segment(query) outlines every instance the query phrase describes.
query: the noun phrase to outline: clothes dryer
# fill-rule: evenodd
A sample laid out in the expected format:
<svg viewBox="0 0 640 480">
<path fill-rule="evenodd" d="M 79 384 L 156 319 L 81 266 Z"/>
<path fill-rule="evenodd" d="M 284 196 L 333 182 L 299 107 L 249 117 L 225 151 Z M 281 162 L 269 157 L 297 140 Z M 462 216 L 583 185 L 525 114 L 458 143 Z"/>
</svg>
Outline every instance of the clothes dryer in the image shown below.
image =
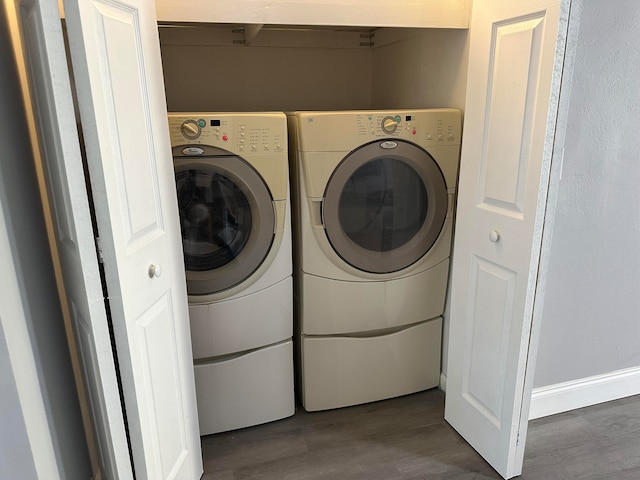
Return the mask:
<svg viewBox="0 0 640 480">
<path fill-rule="evenodd" d="M 320 410 L 368 402 L 410 393 L 437 386 L 439 381 L 443 313 L 447 289 L 461 133 L 460 111 L 451 109 L 426 110 L 319 112 L 298 112 L 289 115 L 296 222 L 295 243 L 297 304 L 296 309 L 296 329 L 299 383 L 303 406 L 308 410 Z"/>
<path fill-rule="evenodd" d="M 294 411 L 292 325 L 293 308 L 291 222 L 289 190 L 286 116 L 282 113 L 171 113 L 169 119 L 186 274 L 200 429 L 203 435 L 259 424 L 292 415 Z"/>
</svg>

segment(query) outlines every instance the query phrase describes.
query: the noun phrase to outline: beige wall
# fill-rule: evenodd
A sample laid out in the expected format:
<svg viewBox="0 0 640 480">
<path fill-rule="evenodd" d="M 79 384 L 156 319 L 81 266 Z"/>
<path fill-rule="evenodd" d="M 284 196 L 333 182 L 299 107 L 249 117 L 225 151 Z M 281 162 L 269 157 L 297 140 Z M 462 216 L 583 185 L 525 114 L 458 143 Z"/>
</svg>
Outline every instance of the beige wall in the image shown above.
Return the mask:
<svg viewBox="0 0 640 480">
<path fill-rule="evenodd" d="M 381 109 L 446 107 L 463 108 L 466 83 L 467 45 L 467 30 L 430 29 L 418 30 L 407 39 L 379 47 L 353 47 L 353 42 L 344 39 L 344 33 L 335 33 L 336 40 L 331 47 L 311 45 L 317 33 L 308 32 L 309 41 L 305 41 L 304 34 L 296 33 L 289 46 L 280 42 L 277 46 L 207 45 L 208 39 L 203 32 L 184 30 L 161 36 L 161 43 L 168 111 L 260 111 Z M 231 43 L 231 39 L 212 31 L 220 43 Z M 327 42 L 326 31 L 320 40 Z M 339 42 L 345 42 L 345 47 L 339 48 Z"/>
<path fill-rule="evenodd" d="M 372 103 L 375 108 L 383 109 L 404 108 L 464 108 L 468 54 L 468 30 L 425 29 L 418 36 L 375 49 L 373 55 L 373 66 Z"/>
<path fill-rule="evenodd" d="M 327 49 L 317 48 L 286 48 L 227 46 L 162 45 L 162 54 L 168 111 L 264 111 L 365 109 L 370 108 L 371 90 L 371 50 L 364 48 Z"/>
</svg>

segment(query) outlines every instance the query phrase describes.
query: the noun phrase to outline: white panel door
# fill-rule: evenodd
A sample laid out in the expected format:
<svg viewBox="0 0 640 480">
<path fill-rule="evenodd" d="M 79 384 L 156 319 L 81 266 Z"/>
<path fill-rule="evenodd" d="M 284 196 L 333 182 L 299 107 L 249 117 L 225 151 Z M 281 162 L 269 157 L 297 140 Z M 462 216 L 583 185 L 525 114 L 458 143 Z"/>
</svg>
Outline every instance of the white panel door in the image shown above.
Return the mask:
<svg viewBox="0 0 640 480">
<path fill-rule="evenodd" d="M 82 408 L 88 401 L 88 407 L 83 413 L 91 455 L 94 478 L 116 478 L 125 480 L 133 477 L 102 287 L 76 124 L 61 25 L 56 1 L 19 0 L 13 12 L 19 29 L 15 49 L 23 52 L 22 59 L 29 86 L 25 94 L 27 102 L 32 108 L 29 114 L 38 139 L 35 149 L 42 163 L 46 183 L 48 212 L 51 218 L 52 251 L 58 279 L 62 305 L 65 312 L 65 321 L 70 321 L 68 336 L 76 375 L 82 376 L 78 387 Z"/>
<path fill-rule="evenodd" d="M 153 2 L 144 0 L 66 0 L 64 4 L 73 67 L 98 230 L 103 249 L 105 274 L 136 479 L 197 479 L 203 474 L 191 349 L 186 288 L 175 184 L 168 129 L 158 35 Z"/>
<path fill-rule="evenodd" d="M 535 352 L 531 330 L 554 127 L 557 108 L 559 76 L 563 54 L 562 28 L 566 29 L 566 15 L 561 16 L 560 0 L 488 0 L 474 2 L 472 12 L 468 80 L 452 273 L 451 308 L 445 418 L 505 479 L 521 474 L 531 383 L 525 388 L 528 360 Z"/>
</svg>

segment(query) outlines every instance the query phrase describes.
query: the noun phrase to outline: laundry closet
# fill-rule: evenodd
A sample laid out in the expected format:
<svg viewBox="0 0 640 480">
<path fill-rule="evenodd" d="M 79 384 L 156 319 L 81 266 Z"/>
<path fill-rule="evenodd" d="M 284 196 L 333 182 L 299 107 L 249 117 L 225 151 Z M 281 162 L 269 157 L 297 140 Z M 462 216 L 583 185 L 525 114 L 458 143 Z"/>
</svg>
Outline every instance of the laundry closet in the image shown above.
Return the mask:
<svg viewBox="0 0 640 480">
<path fill-rule="evenodd" d="M 457 218 L 453 268 L 451 318 L 459 319 L 444 336 L 447 401 L 445 417 L 505 478 L 519 474 L 524 446 L 517 435 L 526 434 L 529 340 L 535 293 L 548 177 L 569 1 L 484 2 L 470 19 L 471 1 L 377 2 L 327 0 L 323 2 L 215 2 L 204 15 L 195 4 L 176 6 L 175 2 L 157 1 L 158 34 L 153 11 L 145 2 L 128 5 L 69 1 L 65 5 L 73 67 L 103 260 L 130 440 L 106 410 L 94 405 L 102 441 L 119 446 L 107 455 L 113 471 L 130 468 L 122 446 L 128 444 L 135 464 L 155 479 L 175 471 L 182 478 L 196 478 L 200 467 L 188 326 L 184 315 L 187 308 L 175 206 L 174 171 L 169 152 L 165 103 L 169 112 L 415 109 L 451 107 L 465 110 Z M 94 398 L 104 398 L 108 408 L 119 408 L 118 398 L 90 373 L 106 368 L 95 355 L 91 331 L 81 352 Z M 36 50 L 35 58 L 49 58 L 49 69 L 34 61 L 32 74 L 45 85 L 57 83 L 47 76 L 54 67 L 67 63 L 52 53 Z M 26 31 L 46 45 L 55 29 L 24 21 Z M 60 228 L 72 228 L 83 215 L 70 209 L 53 213 L 65 219 Z M 412 115 L 405 112 L 381 123 L 392 129 L 403 121 L 410 136 Z M 161 60 L 165 84 L 159 81 Z M 68 274 L 76 280 L 82 269 Z M 83 295 L 81 287 L 69 296 Z"/>
<path fill-rule="evenodd" d="M 379 3 L 359 6 L 357 2 L 239 3 L 202 14 L 197 7 L 179 8 L 161 0 L 157 3 L 160 41 L 168 111 L 185 112 L 227 111 L 238 112 L 316 110 L 321 111 L 456 108 L 464 112 L 467 88 L 467 72 L 471 60 L 478 65 L 479 58 L 469 58 L 469 16 L 472 2 L 408 2 L 390 7 Z M 510 109 L 523 118 L 533 113 L 532 79 L 539 73 L 535 61 L 543 36 L 548 34 L 543 13 L 535 12 L 494 24 L 493 37 L 487 59 L 493 68 L 485 92 L 501 99 L 487 109 L 492 113 L 483 122 L 496 122 L 484 138 L 476 137 L 479 145 L 488 141 L 494 154 L 502 149 L 518 158 L 520 149 L 532 138 L 544 139 L 542 133 L 527 131 L 533 125 L 525 120 L 509 121 Z M 476 202 L 482 208 L 499 211 L 507 216 L 520 216 L 523 192 L 533 187 L 523 175 L 526 170 L 497 162 L 480 167 L 470 174 L 484 179 L 485 201 L 479 196 Z M 501 271 L 483 260 L 470 266 L 472 281 L 494 282 L 496 301 L 508 308 L 514 279 L 512 270 Z M 458 343 L 457 352 L 470 349 L 476 358 L 456 365 L 458 369 L 474 368 L 474 363 L 482 364 L 490 352 L 501 352 L 482 366 L 500 371 L 499 362 L 506 362 L 504 338 L 479 347 Z M 501 402 L 489 388 L 478 384 L 480 410 L 499 417 Z M 444 316 L 442 343 L 442 388 L 446 387 L 449 339 L 448 306 Z M 489 241 L 500 249 L 501 232 L 496 228 L 489 233 Z M 519 72 L 510 80 L 502 81 L 500 76 L 509 69 Z M 508 137 L 513 133 L 520 140 L 502 145 L 501 135 Z M 505 332 L 505 326 L 494 322 L 483 327 Z M 468 293 L 481 311 L 476 295 L 487 295 L 484 290 Z M 532 61 L 517 52 L 522 48 L 533 51 Z M 490 316 L 500 315 L 496 309 Z"/>
<path fill-rule="evenodd" d="M 185 259 L 192 258 L 189 251 L 222 251 L 217 245 L 240 227 L 218 219 L 223 209 L 232 219 L 262 216 L 253 206 L 251 215 L 238 212 L 237 200 L 205 200 L 205 192 L 193 194 L 199 184 L 220 183 L 222 178 L 243 178 L 217 162 L 190 153 L 190 166 L 182 151 L 188 145 L 220 148 L 253 164 L 269 178 L 281 167 L 276 144 L 269 159 L 258 160 L 263 145 L 244 148 L 244 128 L 258 112 L 317 111 L 389 111 L 389 115 L 413 119 L 404 122 L 416 131 L 407 139 L 423 144 L 427 126 L 415 112 L 428 108 L 463 107 L 466 76 L 467 35 L 465 10 L 455 11 L 457 23 L 447 18 L 448 8 L 433 12 L 422 28 L 389 27 L 382 23 L 354 26 L 337 14 L 330 25 L 217 23 L 215 15 L 198 23 L 169 21 L 181 12 L 159 12 L 159 32 L 174 159 L 179 172 L 178 191 Z M 431 388 L 440 384 L 442 329 L 460 146 L 460 117 L 453 116 L 443 128 L 453 128 L 456 135 L 445 142 L 453 146 L 445 161 L 406 144 L 418 158 L 413 166 L 406 159 L 396 165 L 401 170 L 433 162 L 434 169 L 414 187 L 434 196 L 433 177 L 444 180 L 441 170 L 447 172 L 444 200 L 429 198 L 429 210 L 442 209 L 431 228 L 420 219 L 420 230 L 436 229 L 437 249 L 424 241 L 416 242 L 414 258 L 388 271 L 395 274 L 361 274 L 363 266 L 345 280 L 340 258 L 336 281 L 327 271 L 308 277 L 299 253 L 294 256 L 296 359 L 299 395 L 306 410 L 326 409 L 369 402 Z M 234 297 L 204 286 L 193 296 L 191 280 L 216 254 L 199 255 L 203 266 L 186 266 L 201 435 L 277 420 L 292 414 L 290 347 L 280 343 L 291 338 L 291 332 L 277 333 L 292 319 L 291 311 L 280 306 L 291 302 L 291 284 L 262 281 L 258 289 L 237 285 Z M 396 198 L 384 228 L 399 232 L 406 220 L 388 220 L 410 210 L 420 211 L 418 190 L 406 198 L 411 204 L 399 206 L 403 184 L 383 198 Z M 378 133 L 355 142 L 349 119 L 343 128 L 333 134 L 347 152 L 373 140 L 397 137 L 398 132 L 385 133 L 375 122 Z M 296 232 L 308 200 L 296 197 L 296 168 L 291 167 L 291 199 L 283 197 Z M 358 219 L 381 211 L 381 202 L 364 199 L 340 212 L 359 210 Z M 223 250 L 237 253 L 211 272 L 246 264 L 244 249 L 229 243 Z M 377 172 L 376 189 L 408 173 L 386 169 Z M 419 6 L 404 9 L 395 22 L 413 22 Z M 369 310 L 348 310 L 354 295 L 362 295 L 362 302 L 371 304 Z M 365 160 L 369 185 L 372 161 L 387 151 L 371 145 L 373 155 Z M 199 122 L 198 135 L 180 131 L 182 122 Z M 225 339 L 233 346 L 243 337 L 242 347 L 211 347 Z M 425 28 L 448 21 L 460 28 Z M 370 259 L 376 255 L 368 246 L 358 254 Z M 293 163 L 297 146 L 291 140 L 288 154 Z M 210 211 L 204 224 L 193 211 Z M 250 112 L 249 116 L 217 114 L 207 112 Z M 262 270 L 269 273 L 275 267 L 265 259 Z M 318 251 L 314 262 L 330 260 Z M 212 302 L 203 294 L 209 291 L 219 299 Z M 260 129 L 260 116 L 255 117 L 253 131 Z M 274 331 L 260 340 L 258 330 Z M 299 240 L 298 251 L 312 247 Z M 386 20 L 373 13 L 369 22 Z M 284 237 L 291 237 L 291 227 L 284 227 Z M 251 285 L 253 279 L 246 274 L 244 284 Z M 318 128 L 323 137 L 332 129 Z M 310 326 L 312 316 L 318 318 L 316 327 Z M 434 112 L 433 123 L 444 120 Z M 389 312 L 375 321 L 376 312 Z M 290 137 L 296 128 L 290 121 Z M 171 112 L 181 112 L 177 121 Z"/>
</svg>

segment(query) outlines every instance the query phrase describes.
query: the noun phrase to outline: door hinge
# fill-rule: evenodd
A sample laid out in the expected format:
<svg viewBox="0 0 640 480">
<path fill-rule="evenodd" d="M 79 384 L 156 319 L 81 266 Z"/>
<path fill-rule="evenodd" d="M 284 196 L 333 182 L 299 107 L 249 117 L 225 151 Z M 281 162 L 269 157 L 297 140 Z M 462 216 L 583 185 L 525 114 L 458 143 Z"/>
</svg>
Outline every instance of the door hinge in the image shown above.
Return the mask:
<svg viewBox="0 0 640 480">
<path fill-rule="evenodd" d="M 100 237 L 96 237 L 96 248 L 98 256 L 99 263 L 104 263 L 104 259 L 102 245 Z"/>
</svg>

